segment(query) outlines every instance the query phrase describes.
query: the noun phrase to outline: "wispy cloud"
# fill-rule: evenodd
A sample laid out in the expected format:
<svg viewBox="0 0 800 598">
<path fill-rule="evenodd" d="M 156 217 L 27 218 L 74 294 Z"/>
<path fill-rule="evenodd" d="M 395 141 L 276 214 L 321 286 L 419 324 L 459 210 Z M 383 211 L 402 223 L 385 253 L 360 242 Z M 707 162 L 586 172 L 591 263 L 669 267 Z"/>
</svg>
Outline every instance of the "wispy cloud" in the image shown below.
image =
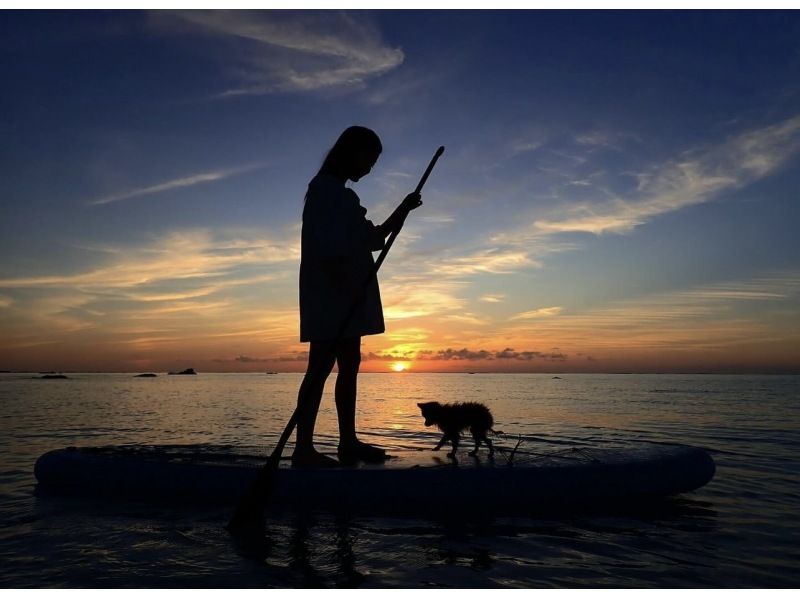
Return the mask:
<svg viewBox="0 0 800 598">
<path fill-rule="evenodd" d="M 137 290 L 145 295 L 152 292 L 152 286 L 158 283 L 172 283 L 193 279 L 218 280 L 247 265 L 260 266 L 284 262 L 295 261 L 300 257 L 298 243 L 288 243 L 280 239 L 257 238 L 234 240 L 225 239 L 204 230 L 177 231 L 152 244 L 139 247 L 107 247 L 104 252 L 108 255 L 108 264 L 73 274 L 40 276 L 0 279 L 0 288 L 68 287 L 84 289 L 128 291 Z M 141 300 L 153 300 L 153 297 L 141 296 Z M 188 294 L 201 295 L 194 290 Z M 174 287 L 167 294 L 174 294 Z"/>
<path fill-rule="evenodd" d="M 716 349 L 798 338 L 797 325 L 800 313 L 795 306 L 800 295 L 800 277 L 795 271 L 746 281 L 734 281 L 651 295 L 619 301 L 606 306 L 577 313 L 563 314 L 556 318 L 544 318 L 497 328 L 497 338 L 527 339 L 531 336 L 556 341 L 563 346 L 620 350 L 699 349 Z"/>
<path fill-rule="evenodd" d="M 151 195 L 175 189 L 184 188 L 221 180 L 265 167 L 264 163 L 252 164 L 191 175 L 152 185 L 109 195 L 89 202 L 89 205 L 102 205 L 143 196 Z"/>
<path fill-rule="evenodd" d="M 488 233 L 481 238 L 471 237 L 469 246 L 451 247 L 434 256 L 415 261 L 412 255 L 388 265 L 393 272 L 417 270 L 417 276 L 399 277 L 394 274 L 384 289 L 387 320 L 407 320 L 419 325 L 436 327 L 440 342 L 474 342 L 460 328 L 481 326 L 481 342 L 503 342 L 482 324 L 495 322 L 499 331 L 519 343 L 544 330 L 581 335 L 580 344 L 593 342 L 591 331 L 594 323 L 602 327 L 607 319 L 619 331 L 628 329 L 625 318 L 639 319 L 640 341 L 645 344 L 658 341 L 646 329 L 650 322 L 662 323 L 671 318 L 669 326 L 702 319 L 713 320 L 716 306 L 725 301 L 781 299 L 779 292 L 756 288 L 732 287 L 694 290 L 692 295 L 670 297 L 652 309 L 636 303 L 590 316 L 578 313 L 565 314 L 563 306 L 546 306 L 505 316 L 506 325 L 494 319 L 498 314 L 465 312 L 472 283 L 488 275 L 501 275 L 539 268 L 550 255 L 577 249 L 576 242 L 563 242 L 554 234 L 566 230 L 580 230 L 594 232 L 622 232 L 659 214 L 712 199 L 720 193 L 776 171 L 798 147 L 800 140 L 800 121 L 800 116 L 776 125 L 740 134 L 721 144 L 689 152 L 661 167 L 650 169 L 629 192 L 638 200 L 617 199 L 597 204 L 583 204 L 583 209 L 591 212 L 584 220 L 576 217 L 576 207 L 562 204 L 553 207 L 554 218 L 527 219 L 528 226 L 518 225 Z M 602 146 L 618 139 L 610 134 L 595 134 L 581 140 L 584 145 Z M 744 330 L 741 326 L 722 326 L 712 330 L 707 322 L 702 324 L 712 337 L 722 335 L 731 330 Z M 475 297 L 483 304 L 499 303 L 503 298 L 494 293 Z M 401 342 L 393 348 L 409 349 L 410 344 Z M 408 248 L 401 244 L 400 251 L 408 255 Z M 697 293 L 703 292 L 704 300 L 700 301 Z"/>
<path fill-rule="evenodd" d="M 542 308 L 517 314 L 509 318 L 511 320 L 520 320 L 550 317 L 560 314 L 563 308 L 558 306 L 554 306 L 552 307 Z"/>
<path fill-rule="evenodd" d="M 480 317 L 479 315 L 470 312 L 466 312 L 461 314 L 451 314 L 443 317 L 443 320 L 454 322 L 464 325 L 470 325 L 483 326 L 490 323 L 488 319 Z"/>
<path fill-rule="evenodd" d="M 370 105 L 398 105 L 408 102 L 411 97 L 416 99 L 428 89 L 441 84 L 444 74 L 426 64 L 426 70 L 422 72 L 416 72 L 406 68 L 394 72 L 390 77 L 382 78 L 380 82 L 370 88 L 364 96 L 364 101 Z"/>
<path fill-rule="evenodd" d="M 77 334 L 92 334 L 120 345 L 131 345 L 138 350 L 188 342 L 194 338 L 212 338 L 234 334 L 261 342 L 294 339 L 297 329 L 297 310 L 289 308 L 294 298 L 294 285 L 283 279 L 286 269 L 295 270 L 300 248 L 282 238 L 269 239 L 239 231 L 215 232 L 196 230 L 176 232 L 155 242 L 133 247 L 108 247 L 103 250 L 102 264 L 73 273 L 0 279 L 0 290 L 13 301 L 0 314 L 7 344 L 14 345 L 42 338 L 54 338 Z M 268 287 L 272 298 L 272 309 L 264 309 L 263 297 Z M 286 306 L 279 310 L 274 307 L 281 304 Z"/>
<path fill-rule="evenodd" d="M 413 327 L 407 328 L 398 328 L 392 327 L 392 329 L 387 331 L 386 335 L 390 341 L 397 342 L 414 342 L 423 341 L 429 338 L 432 333 L 430 329 Z"/>
<path fill-rule="evenodd" d="M 403 50 L 386 45 L 377 26 L 362 15 L 336 11 L 175 11 L 166 16 L 155 13 L 155 18 L 162 21 L 167 18 L 177 19 L 181 24 L 212 35 L 229 44 L 228 71 L 240 84 L 220 93 L 218 97 L 318 90 L 319 89 L 361 85 L 368 79 L 387 72 L 399 66 L 404 60 Z M 217 60 L 225 60 L 226 56 L 215 56 Z"/>
<path fill-rule="evenodd" d="M 528 252 L 520 248 L 507 248 L 489 247 L 491 248 L 477 250 L 468 255 L 454 258 L 441 260 L 434 268 L 436 274 L 441 275 L 458 276 L 479 273 L 509 273 L 527 267 L 535 267 L 540 265 Z"/>
<path fill-rule="evenodd" d="M 631 140 L 639 140 L 638 136 L 629 132 L 614 131 L 607 129 L 598 128 L 585 131 L 574 136 L 574 141 L 580 146 L 592 148 L 608 148 L 616 150 L 620 150 L 624 143 Z"/>
<path fill-rule="evenodd" d="M 457 291 L 463 286 L 459 281 L 432 280 L 421 277 L 398 276 L 382 284 L 384 315 L 387 320 L 400 320 L 424 316 L 439 315 L 450 313 L 463 313 L 465 300 L 457 295 Z"/>
<path fill-rule="evenodd" d="M 595 234 L 627 232 L 656 216 L 712 200 L 727 191 L 735 190 L 777 171 L 800 149 L 800 115 L 776 124 L 740 134 L 718 145 L 686 152 L 679 157 L 639 175 L 638 197 L 630 198 L 618 197 L 603 203 L 581 203 L 567 207 L 566 214 L 548 218 L 536 219 L 535 228 L 546 233 L 572 232 L 586 232 Z"/>
</svg>

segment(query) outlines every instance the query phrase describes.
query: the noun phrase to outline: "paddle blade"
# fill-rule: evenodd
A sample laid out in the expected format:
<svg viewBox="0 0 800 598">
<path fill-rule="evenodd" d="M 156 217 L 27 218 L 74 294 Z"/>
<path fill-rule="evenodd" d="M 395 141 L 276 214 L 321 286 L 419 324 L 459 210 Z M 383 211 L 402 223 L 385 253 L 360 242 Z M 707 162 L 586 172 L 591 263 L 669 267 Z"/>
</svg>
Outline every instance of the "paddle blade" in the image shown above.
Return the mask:
<svg viewBox="0 0 800 598">
<path fill-rule="evenodd" d="M 226 527 L 229 532 L 234 533 L 251 530 L 255 527 L 263 525 L 265 505 L 273 490 L 278 470 L 279 459 L 269 458 L 248 490 L 242 497 Z"/>
</svg>

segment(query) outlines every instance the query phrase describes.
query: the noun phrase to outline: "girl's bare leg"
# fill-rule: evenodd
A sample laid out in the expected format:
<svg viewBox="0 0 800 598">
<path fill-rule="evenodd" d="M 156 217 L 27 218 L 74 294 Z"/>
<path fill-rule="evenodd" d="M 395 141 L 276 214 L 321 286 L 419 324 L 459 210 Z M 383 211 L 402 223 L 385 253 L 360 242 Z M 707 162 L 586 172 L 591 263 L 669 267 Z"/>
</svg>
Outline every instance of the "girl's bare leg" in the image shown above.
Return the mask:
<svg viewBox="0 0 800 598">
<path fill-rule="evenodd" d="M 335 397 L 340 436 L 338 453 L 341 461 L 346 462 L 353 462 L 361 459 L 369 461 L 383 461 L 386 457 L 385 450 L 362 442 L 357 439 L 355 421 L 357 393 L 357 377 L 360 365 L 360 337 L 342 339 L 338 347 L 337 354 L 338 373 L 335 390 Z"/>
<path fill-rule="evenodd" d="M 336 352 L 333 342 L 318 342 L 312 341 L 310 344 L 309 359 L 306 373 L 298 393 L 298 407 L 297 438 L 292 460 L 293 466 L 302 466 L 321 467 L 338 465 L 337 461 L 318 452 L 313 445 L 313 437 L 315 425 L 326 379 L 332 370 L 336 357 Z"/>
</svg>

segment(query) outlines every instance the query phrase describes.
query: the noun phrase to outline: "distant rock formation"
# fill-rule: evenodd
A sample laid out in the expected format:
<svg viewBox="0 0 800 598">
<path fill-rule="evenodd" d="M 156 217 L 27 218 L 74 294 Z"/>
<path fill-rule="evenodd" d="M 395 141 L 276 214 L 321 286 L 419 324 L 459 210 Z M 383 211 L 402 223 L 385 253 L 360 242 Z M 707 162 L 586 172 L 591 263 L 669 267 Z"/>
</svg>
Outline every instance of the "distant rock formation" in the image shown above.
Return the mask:
<svg viewBox="0 0 800 598">
<path fill-rule="evenodd" d="M 61 374 L 46 374 L 42 376 L 38 379 L 67 379 L 69 378 L 65 375 Z"/>
<path fill-rule="evenodd" d="M 551 379 L 562 379 L 562 378 L 558 376 L 555 376 Z"/>
<path fill-rule="evenodd" d="M 188 368 L 180 372 L 169 372 L 168 375 L 195 375 L 198 373 L 192 368 Z"/>
<path fill-rule="evenodd" d="M 157 374 L 153 373 L 143 373 L 135 376 L 133 377 L 142 378 L 148 378 L 157 377 Z"/>
<path fill-rule="evenodd" d="M 274 375 L 278 374 L 278 372 L 272 371 L 268 371 L 267 370 L 266 375 Z"/>
</svg>

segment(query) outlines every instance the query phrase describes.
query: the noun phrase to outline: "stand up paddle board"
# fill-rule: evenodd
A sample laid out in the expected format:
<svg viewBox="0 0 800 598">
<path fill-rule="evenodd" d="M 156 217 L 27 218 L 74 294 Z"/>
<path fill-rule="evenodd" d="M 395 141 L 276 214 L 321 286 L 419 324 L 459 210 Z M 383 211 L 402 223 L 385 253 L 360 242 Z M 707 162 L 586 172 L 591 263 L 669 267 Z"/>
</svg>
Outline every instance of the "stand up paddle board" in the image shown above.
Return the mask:
<svg viewBox="0 0 800 598">
<path fill-rule="evenodd" d="M 531 511 L 546 507 L 591 506 L 622 502 L 641 502 L 695 490 L 709 482 L 715 473 L 715 462 L 705 450 L 682 445 L 641 444 L 623 448 L 593 448 L 569 449 L 543 454 L 517 452 L 509 465 L 506 455 L 496 453 L 495 458 L 461 456 L 454 462 L 442 452 L 414 450 L 390 451 L 397 456 L 384 464 L 326 469 L 292 469 L 286 460 L 278 472 L 270 501 L 272 505 L 309 508 L 384 508 L 390 511 L 429 510 L 437 505 L 447 510 L 470 509 L 509 511 Z M 235 504 L 254 480 L 265 458 L 238 447 L 203 445 L 73 447 L 47 452 L 36 461 L 35 471 L 40 491 L 88 496 L 117 497 L 149 501 L 174 501 L 197 504 Z"/>
</svg>

